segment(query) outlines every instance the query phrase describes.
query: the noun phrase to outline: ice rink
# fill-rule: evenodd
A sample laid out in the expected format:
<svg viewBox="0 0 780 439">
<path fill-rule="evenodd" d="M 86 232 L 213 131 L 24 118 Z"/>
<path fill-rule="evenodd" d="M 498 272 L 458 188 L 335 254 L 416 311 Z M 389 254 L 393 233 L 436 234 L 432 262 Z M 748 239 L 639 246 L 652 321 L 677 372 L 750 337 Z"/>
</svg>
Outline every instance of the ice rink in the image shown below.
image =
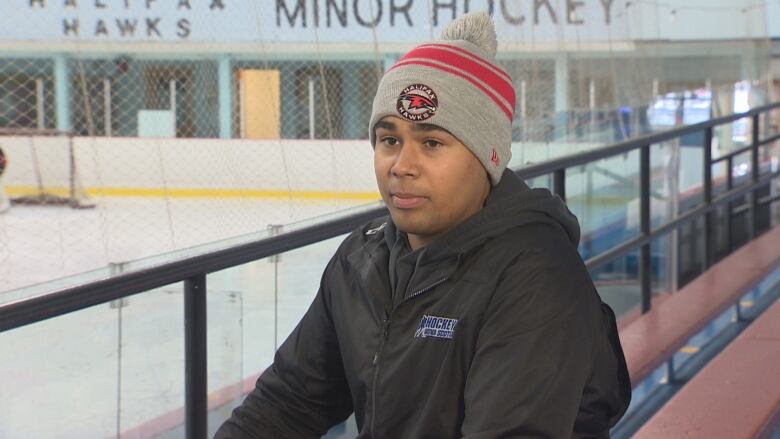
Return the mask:
<svg viewBox="0 0 780 439">
<path fill-rule="evenodd" d="M 265 234 L 269 225 L 294 225 L 304 220 L 314 221 L 321 216 L 369 204 L 364 200 L 304 200 L 286 199 L 196 198 L 119 197 L 94 199 L 96 206 L 90 209 L 73 209 L 55 206 L 15 206 L 0 216 L 0 303 L 8 301 L 3 295 L 10 290 L 106 267 L 111 263 L 121 264 L 192 248 L 200 245 L 258 233 Z"/>
<path fill-rule="evenodd" d="M 181 283 L 129 297 L 122 303 L 106 304 L 0 334 L 0 393 L 7 396 L 0 399 L 0 438 L 32 437 L 39 438 L 112 437 L 174 412 L 184 406 L 183 288 Z M 12 288 L 93 270 L 91 274 L 67 278 L 60 285 L 107 275 L 107 263 L 126 263 L 125 270 L 140 263 L 152 263 L 198 250 L 199 245 L 241 236 L 241 241 L 266 236 L 268 224 L 303 225 L 299 221 L 367 204 L 363 201 L 304 201 L 276 200 L 115 198 L 98 200 L 94 209 L 76 210 L 64 207 L 37 207 L 15 206 L 0 218 L 1 299 L 3 303 L 43 291 L 42 286 L 7 292 Z M 208 358 L 210 394 L 263 371 L 272 361 L 274 351 L 294 327 L 316 293 L 320 274 L 342 237 L 283 254 L 277 261 L 263 260 L 208 275 Z"/>
</svg>

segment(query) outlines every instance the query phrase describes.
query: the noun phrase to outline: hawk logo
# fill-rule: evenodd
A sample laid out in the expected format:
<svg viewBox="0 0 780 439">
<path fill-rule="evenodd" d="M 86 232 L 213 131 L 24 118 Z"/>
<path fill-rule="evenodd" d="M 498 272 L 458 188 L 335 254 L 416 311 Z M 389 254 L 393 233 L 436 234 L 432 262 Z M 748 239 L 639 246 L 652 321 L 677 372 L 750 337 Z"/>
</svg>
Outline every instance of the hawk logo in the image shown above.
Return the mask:
<svg viewBox="0 0 780 439">
<path fill-rule="evenodd" d="M 435 92 L 429 87 L 423 84 L 413 84 L 403 89 L 398 98 L 396 108 L 399 114 L 410 121 L 417 122 L 426 120 L 433 116 L 437 110 L 438 104 L 438 100 Z"/>
<path fill-rule="evenodd" d="M 434 102 L 430 99 L 427 98 L 420 95 L 412 94 L 405 94 L 401 96 L 401 100 L 409 100 L 410 102 L 408 106 L 408 110 L 423 110 L 427 109 L 433 111 L 436 109 Z"/>
</svg>

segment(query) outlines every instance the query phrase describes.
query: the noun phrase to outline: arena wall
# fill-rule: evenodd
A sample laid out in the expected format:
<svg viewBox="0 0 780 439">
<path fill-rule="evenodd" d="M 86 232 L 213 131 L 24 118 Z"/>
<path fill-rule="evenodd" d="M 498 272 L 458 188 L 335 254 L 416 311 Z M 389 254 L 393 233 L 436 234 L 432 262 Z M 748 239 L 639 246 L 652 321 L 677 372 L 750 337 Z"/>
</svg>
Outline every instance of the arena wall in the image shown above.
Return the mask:
<svg viewBox="0 0 780 439">
<path fill-rule="evenodd" d="M 72 182 L 91 197 L 112 196 L 211 197 L 335 198 L 378 199 L 373 168 L 372 150 L 367 140 L 275 140 L 75 137 L 71 140 L 66 137 L 0 137 L 0 143 L 9 158 L 9 165 L 3 182 L 12 197 L 35 192 L 40 184 L 46 192 L 60 195 L 67 192 Z M 514 143 L 510 167 L 516 168 L 524 164 L 536 163 L 593 148 L 598 144 L 568 143 Z M 636 172 L 638 160 L 632 160 L 633 154 L 604 162 L 604 167 L 617 174 L 631 175 Z M 567 194 L 573 196 L 580 194 L 585 185 L 585 172 L 580 169 L 571 169 L 568 177 Z M 615 183 L 614 179 L 595 172 L 591 177 L 594 190 Z M 72 146 L 75 173 L 71 172 L 70 150 Z M 661 157 L 654 157 L 655 164 L 660 163 Z"/>
</svg>

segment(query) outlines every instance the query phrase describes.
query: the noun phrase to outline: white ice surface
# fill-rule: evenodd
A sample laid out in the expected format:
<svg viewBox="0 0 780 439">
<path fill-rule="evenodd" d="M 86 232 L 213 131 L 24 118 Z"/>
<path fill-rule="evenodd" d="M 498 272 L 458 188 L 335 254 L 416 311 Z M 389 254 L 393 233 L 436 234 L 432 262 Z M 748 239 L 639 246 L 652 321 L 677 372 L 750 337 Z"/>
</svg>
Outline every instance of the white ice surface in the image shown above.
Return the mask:
<svg viewBox="0 0 780 439">
<path fill-rule="evenodd" d="M 127 298 L 124 307 L 105 304 L 0 334 L 0 438 L 66 438 L 110 437 L 184 406 L 183 286 L 179 283 Z M 75 210 L 59 207 L 14 207 L 0 219 L 0 291 L 107 266 L 107 262 L 124 262 L 265 229 L 268 224 L 284 224 L 350 207 L 350 203 L 181 199 L 168 202 L 157 199 L 101 199 L 95 209 Z M 296 325 L 314 297 L 323 268 L 343 237 L 339 237 L 281 255 L 279 262 L 258 261 L 207 276 L 209 392 L 236 383 L 265 369 L 272 361 L 275 349 Z M 0 304 L 29 294 L 30 288 L 0 294 Z"/>
</svg>

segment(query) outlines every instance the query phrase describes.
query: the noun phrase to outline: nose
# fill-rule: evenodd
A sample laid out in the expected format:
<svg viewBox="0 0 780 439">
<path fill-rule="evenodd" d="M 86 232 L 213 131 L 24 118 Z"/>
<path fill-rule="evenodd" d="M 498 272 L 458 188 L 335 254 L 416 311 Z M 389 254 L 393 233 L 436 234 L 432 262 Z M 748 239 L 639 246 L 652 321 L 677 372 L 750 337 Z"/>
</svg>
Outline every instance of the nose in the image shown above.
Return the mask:
<svg viewBox="0 0 780 439">
<path fill-rule="evenodd" d="M 415 177 L 419 175 L 419 164 L 418 147 L 410 142 L 399 148 L 392 167 L 391 168 L 391 172 L 393 176 L 400 177 L 408 176 L 409 177 Z"/>
</svg>

